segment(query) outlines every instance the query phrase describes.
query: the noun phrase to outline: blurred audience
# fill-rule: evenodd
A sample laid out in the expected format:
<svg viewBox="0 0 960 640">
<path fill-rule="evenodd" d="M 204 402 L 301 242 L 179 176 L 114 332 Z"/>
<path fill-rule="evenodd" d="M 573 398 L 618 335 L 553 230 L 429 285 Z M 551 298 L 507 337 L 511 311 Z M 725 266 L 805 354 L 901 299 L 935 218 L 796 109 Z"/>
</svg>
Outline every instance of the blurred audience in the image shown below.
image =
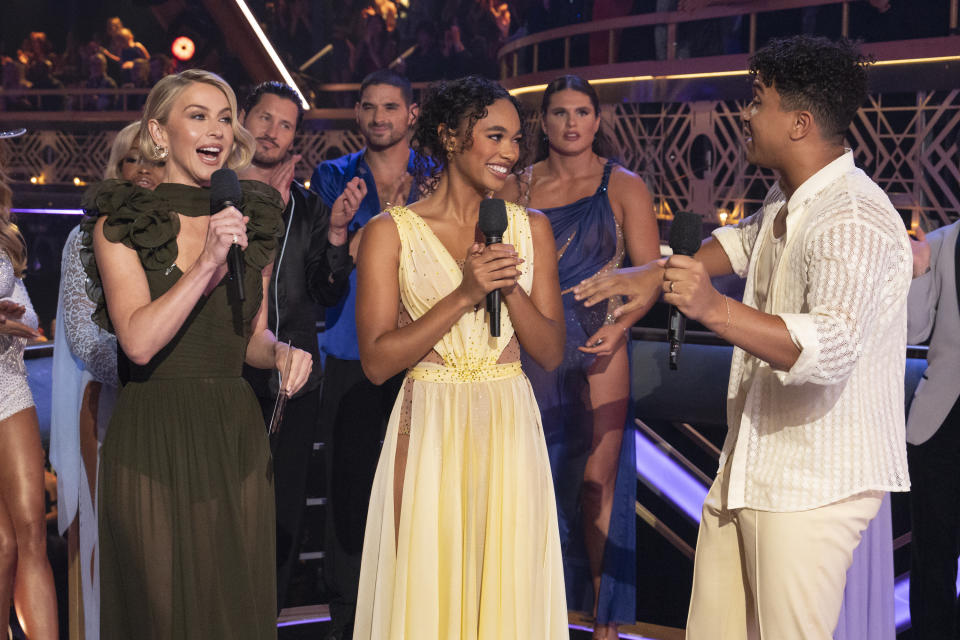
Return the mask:
<svg viewBox="0 0 960 640">
<path fill-rule="evenodd" d="M 109 110 L 115 108 L 117 99 L 116 95 L 108 92 L 117 88 L 117 82 L 107 74 L 107 59 L 102 53 L 96 53 L 88 58 L 88 77 L 84 86 L 90 89 L 104 89 L 109 91 L 103 94 L 92 94 L 83 96 L 83 109 L 88 110 Z"/>
</svg>

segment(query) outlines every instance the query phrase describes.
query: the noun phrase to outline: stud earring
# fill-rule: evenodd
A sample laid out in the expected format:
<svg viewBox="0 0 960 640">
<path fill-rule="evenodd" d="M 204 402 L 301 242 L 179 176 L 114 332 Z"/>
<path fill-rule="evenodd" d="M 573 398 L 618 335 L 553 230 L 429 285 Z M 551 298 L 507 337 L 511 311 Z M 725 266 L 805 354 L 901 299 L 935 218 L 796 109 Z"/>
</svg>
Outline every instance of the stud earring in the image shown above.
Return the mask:
<svg viewBox="0 0 960 640">
<path fill-rule="evenodd" d="M 169 154 L 168 148 L 160 144 L 154 143 L 154 149 L 153 153 L 155 160 L 160 161 L 166 160 Z"/>
</svg>

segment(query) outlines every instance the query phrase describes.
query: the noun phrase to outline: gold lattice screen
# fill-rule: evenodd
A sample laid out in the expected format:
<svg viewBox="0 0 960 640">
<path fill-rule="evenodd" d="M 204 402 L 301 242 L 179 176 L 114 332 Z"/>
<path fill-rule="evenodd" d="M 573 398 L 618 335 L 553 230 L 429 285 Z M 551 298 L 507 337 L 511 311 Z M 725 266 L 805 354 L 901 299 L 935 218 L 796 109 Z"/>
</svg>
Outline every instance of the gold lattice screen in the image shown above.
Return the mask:
<svg viewBox="0 0 960 640">
<path fill-rule="evenodd" d="M 640 174 L 650 187 L 662 216 L 685 208 L 717 220 L 724 214 L 729 222 L 756 209 L 774 179 L 773 174 L 747 164 L 742 151 L 740 113 L 744 105 L 734 101 L 705 101 L 684 103 L 634 103 L 605 105 L 603 111 L 625 165 Z M 877 95 L 859 111 L 847 138 L 859 165 L 887 191 L 896 206 L 930 228 L 960 219 L 960 90 Z M 110 132 L 77 133 L 55 130 L 34 129 L 23 137 L 0 142 L 0 150 L 9 174 L 14 181 L 26 181 L 35 176 L 45 184 L 72 184 L 75 178 L 88 182 L 100 178 L 114 134 Z M 298 177 L 306 180 L 318 162 L 360 149 L 363 140 L 353 130 L 327 129 L 303 133 L 297 140 L 297 150 L 305 156 L 298 168 Z"/>
</svg>

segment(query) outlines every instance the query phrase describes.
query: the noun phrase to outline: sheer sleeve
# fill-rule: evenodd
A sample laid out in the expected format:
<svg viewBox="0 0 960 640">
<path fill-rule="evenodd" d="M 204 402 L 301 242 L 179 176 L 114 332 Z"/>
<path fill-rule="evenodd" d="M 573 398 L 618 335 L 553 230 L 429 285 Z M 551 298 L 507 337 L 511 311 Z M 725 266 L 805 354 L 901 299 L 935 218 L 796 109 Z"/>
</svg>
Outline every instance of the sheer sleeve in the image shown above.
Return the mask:
<svg viewBox="0 0 960 640">
<path fill-rule="evenodd" d="M 0 249 L 0 298 L 8 298 L 12 295 L 16 279 L 14 268 L 5 250 Z"/>
<path fill-rule="evenodd" d="M 96 309 L 96 305 L 86 294 L 86 274 L 79 255 L 82 243 L 78 226 L 69 235 L 64 249 L 61 268 L 61 283 L 62 317 L 57 320 L 60 324 L 59 330 L 64 331 L 69 348 L 83 363 L 95 380 L 113 386 L 119 386 L 117 370 L 117 342 L 115 336 L 96 325 L 90 317 Z"/>
<path fill-rule="evenodd" d="M 834 223 L 817 231 L 809 247 L 807 261 L 810 266 L 810 280 L 806 303 L 810 312 L 779 314 L 802 352 L 790 371 L 776 373 L 783 384 L 835 384 L 843 381 L 850 375 L 860 356 L 868 333 L 882 311 L 896 305 L 899 288 L 890 284 L 909 276 L 912 256 L 896 238 L 873 225 L 838 214 Z"/>
</svg>

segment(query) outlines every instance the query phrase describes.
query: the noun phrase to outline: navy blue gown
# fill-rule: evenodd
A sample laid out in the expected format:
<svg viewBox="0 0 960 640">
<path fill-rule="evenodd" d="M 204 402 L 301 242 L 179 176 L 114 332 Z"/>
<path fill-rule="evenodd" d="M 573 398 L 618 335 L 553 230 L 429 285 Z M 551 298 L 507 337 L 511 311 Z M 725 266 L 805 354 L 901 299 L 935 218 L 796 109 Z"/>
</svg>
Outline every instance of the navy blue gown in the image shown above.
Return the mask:
<svg viewBox="0 0 960 640">
<path fill-rule="evenodd" d="M 614 307 L 602 304 L 589 308 L 576 301 L 571 291 L 563 295 L 566 336 L 564 361 L 555 371 L 547 372 L 526 354 L 522 354 L 523 368 L 533 387 L 541 412 L 556 494 L 568 605 L 571 610 L 591 612 L 593 608 L 593 583 L 583 535 L 584 524 L 581 503 L 584 470 L 591 448 L 593 436 L 593 420 L 588 403 L 587 375 L 595 357 L 578 350 L 607 320 Z M 543 209 L 552 226 L 557 246 L 560 285 L 563 292 L 599 272 L 622 266 L 624 251 L 623 236 L 610 205 L 607 189 L 613 162 L 607 161 L 601 184 L 594 194 L 565 206 Z M 613 506 L 604 557 L 597 617 L 598 624 L 635 622 L 636 588 L 636 469 L 632 420 L 628 417 L 619 459 Z"/>
</svg>

